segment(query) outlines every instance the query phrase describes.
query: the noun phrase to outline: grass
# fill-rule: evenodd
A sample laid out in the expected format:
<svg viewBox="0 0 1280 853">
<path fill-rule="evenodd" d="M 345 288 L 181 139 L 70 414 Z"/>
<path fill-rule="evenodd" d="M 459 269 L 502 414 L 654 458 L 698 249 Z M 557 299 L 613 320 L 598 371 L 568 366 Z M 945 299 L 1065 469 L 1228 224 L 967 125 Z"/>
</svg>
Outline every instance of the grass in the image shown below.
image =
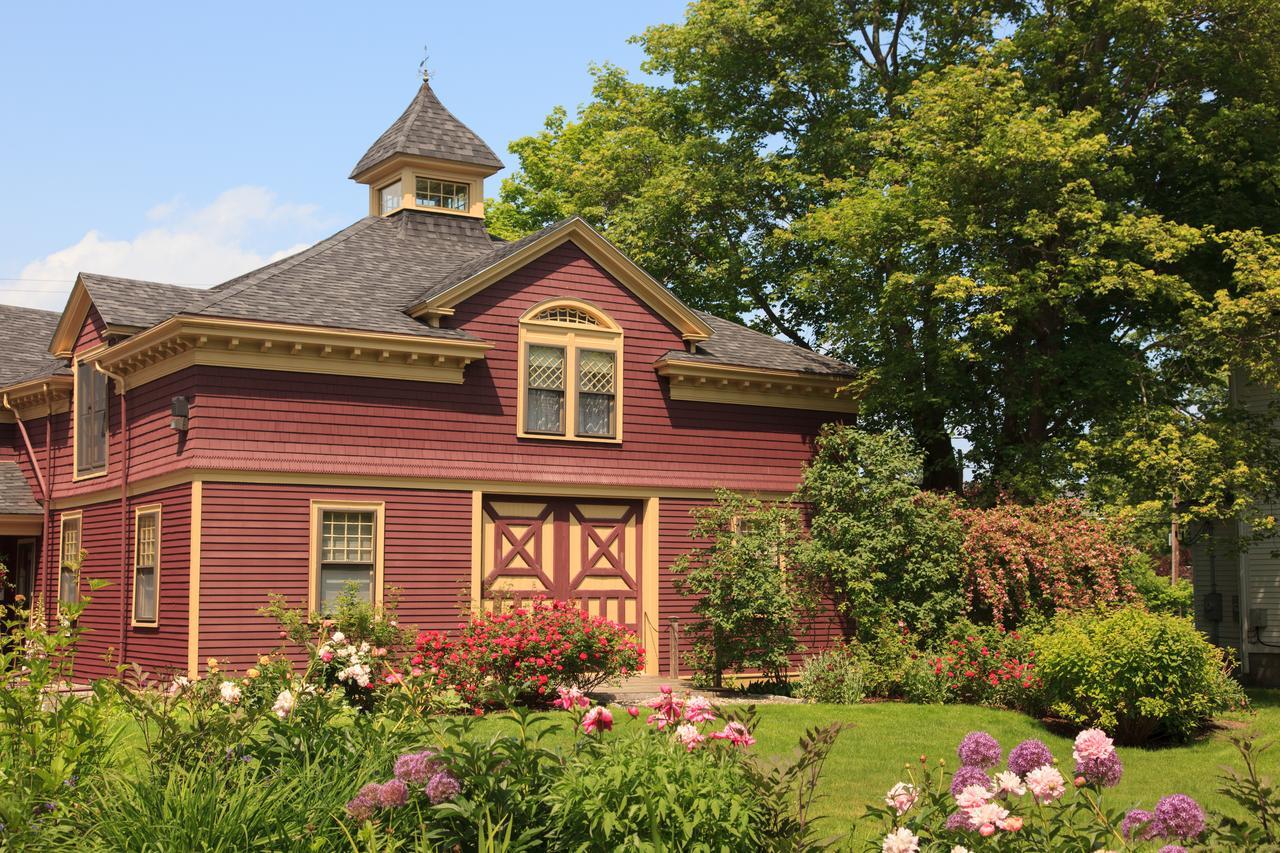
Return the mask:
<svg viewBox="0 0 1280 853">
<path fill-rule="evenodd" d="M 808 727 L 836 722 L 849 724 L 830 755 L 819 785 L 817 809 L 833 832 L 847 832 L 868 802 L 879 801 L 894 783 L 904 778 L 904 763 L 916 766 L 922 753 L 932 763 L 943 757 L 951 768 L 956 767 L 955 746 L 968 731 L 982 729 L 997 737 L 1006 751 L 1024 738 L 1037 738 L 1045 742 L 1064 765 L 1070 763 L 1071 738 L 1049 729 L 1045 724 L 1021 714 L 969 706 L 926 706 L 895 703 L 881 703 L 850 706 L 808 705 L 761 705 L 756 749 L 763 755 L 785 756 L 793 752 L 800 734 Z M 1160 795 L 1183 792 L 1199 800 L 1211 813 L 1238 813 L 1238 807 L 1216 792 L 1223 767 L 1239 765 L 1230 734 L 1252 732 L 1266 736 L 1280 730 L 1280 691 L 1251 692 L 1254 710 L 1223 718 L 1216 729 L 1190 744 L 1154 748 L 1119 748 L 1126 772 L 1121 784 L 1106 794 L 1107 805 L 1124 810 L 1139 806 L 1151 808 Z M 1280 778 L 1280 748 L 1264 755 L 1263 773 Z"/>
<path fill-rule="evenodd" d="M 786 759 L 795 754 L 797 742 L 806 729 L 838 722 L 849 726 L 837 742 L 822 772 L 815 809 L 823 823 L 822 833 L 846 835 L 869 802 L 878 802 L 895 782 L 905 779 L 904 763 L 917 767 L 921 754 L 932 764 L 944 758 L 950 770 L 958 765 L 954 749 L 968 731 L 985 730 L 998 739 L 1006 752 L 1023 739 L 1036 738 L 1045 742 L 1064 765 L 1070 770 L 1072 737 L 1024 714 L 963 705 L 914 705 L 894 701 L 850 706 L 786 704 L 759 705 L 756 753 L 766 759 Z M 1123 811 L 1140 806 L 1150 809 L 1162 795 L 1183 792 L 1195 798 L 1212 813 L 1239 814 L 1239 807 L 1217 792 L 1224 767 L 1240 767 L 1230 739 L 1232 734 L 1256 733 L 1265 737 L 1280 730 L 1280 690 L 1250 692 L 1253 709 L 1221 718 L 1213 730 L 1191 743 L 1150 748 L 1119 747 L 1126 772 L 1120 785 L 1105 794 L 1104 805 Z M 1280 748 L 1265 754 L 1261 771 L 1274 779 L 1280 777 Z M 873 834 L 877 827 L 864 826 L 853 833 L 859 840 Z M 614 713 L 619 725 L 629 723 L 623 711 Z"/>
</svg>

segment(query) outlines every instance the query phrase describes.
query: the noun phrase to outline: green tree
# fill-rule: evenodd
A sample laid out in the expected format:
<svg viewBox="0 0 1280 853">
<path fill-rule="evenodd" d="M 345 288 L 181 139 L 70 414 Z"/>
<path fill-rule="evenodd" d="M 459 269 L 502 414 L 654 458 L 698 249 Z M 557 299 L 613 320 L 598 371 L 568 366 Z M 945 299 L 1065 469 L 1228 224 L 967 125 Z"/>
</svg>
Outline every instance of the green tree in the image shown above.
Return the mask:
<svg viewBox="0 0 1280 853">
<path fill-rule="evenodd" d="M 802 616 L 813 611 L 815 600 L 803 574 L 792 572 L 804 534 L 803 522 L 795 508 L 785 504 L 765 503 L 751 496 L 720 490 L 715 503 L 694 510 L 696 522 L 690 536 L 703 543 L 677 559 L 672 567 L 679 592 L 698 598 L 693 610 L 700 619 L 689 627 L 695 639 L 692 661 L 703 677 L 720 687 L 722 673 L 759 669 L 769 682 L 785 681 L 792 653 L 802 650 L 798 640 Z"/>
<path fill-rule="evenodd" d="M 815 458 L 806 472 L 798 495 L 810 504 L 810 543 L 799 563 L 818 583 L 829 589 L 850 634 L 868 641 L 884 621 L 903 621 L 910 630 L 925 639 L 937 638 L 947 625 L 967 613 L 960 567 L 960 549 L 964 536 L 954 497 L 922 491 L 923 457 L 906 435 L 893 431 L 874 433 L 840 425 L 826 429 L 818 439 Z"/>
</svg>

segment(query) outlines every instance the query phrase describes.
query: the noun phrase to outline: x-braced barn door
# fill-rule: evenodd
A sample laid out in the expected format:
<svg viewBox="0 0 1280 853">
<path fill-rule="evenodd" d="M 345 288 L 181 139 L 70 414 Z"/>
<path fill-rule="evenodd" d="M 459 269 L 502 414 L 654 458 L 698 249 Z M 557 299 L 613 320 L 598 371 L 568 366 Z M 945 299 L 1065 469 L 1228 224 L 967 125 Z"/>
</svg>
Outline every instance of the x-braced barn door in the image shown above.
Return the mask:
<svg viewBox="0 0 1280 853">
<path fill-rule="evenodd" d="M 502 600 L 519 601 L 538 594 L 557 599 L 575 601 L 585 610 L 639 630 L 641 616 L 642 504 L 632 501 L 488 497 L 483 502 L 482 533 L 482 562 L 483 598 L 487 608 Z"/>
</svg>

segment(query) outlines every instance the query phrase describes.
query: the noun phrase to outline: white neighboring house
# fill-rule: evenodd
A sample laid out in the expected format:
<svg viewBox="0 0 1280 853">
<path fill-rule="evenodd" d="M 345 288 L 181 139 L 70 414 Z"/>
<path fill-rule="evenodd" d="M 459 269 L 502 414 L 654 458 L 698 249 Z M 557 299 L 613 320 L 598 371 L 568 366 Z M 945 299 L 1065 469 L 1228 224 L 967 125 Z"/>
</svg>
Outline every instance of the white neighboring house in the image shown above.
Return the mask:
<svg viewBox="0 0 1280 853">
<path fill-rule="evenodd" d="M 1249 543 L 1250 530 L 1245 520 L 1231 519 L 1201 526 L 1191 547 L 1194 570 L 1194 605 L 1195 623 L 1215 644 L 1234 649 L 1239 657 L 1241 674 L 1247 683 L 1263 686 L 1280 686 L 1280 541 L 1273 537 Z M 1260 412 L 1280 398 L 1275 390 L 1233 376 L 1232 394 L 1236 403 L 1253 412 Z M 1280 517 L 1280 502 L 1264 506 L 1266 513 Z"/>
</svg>

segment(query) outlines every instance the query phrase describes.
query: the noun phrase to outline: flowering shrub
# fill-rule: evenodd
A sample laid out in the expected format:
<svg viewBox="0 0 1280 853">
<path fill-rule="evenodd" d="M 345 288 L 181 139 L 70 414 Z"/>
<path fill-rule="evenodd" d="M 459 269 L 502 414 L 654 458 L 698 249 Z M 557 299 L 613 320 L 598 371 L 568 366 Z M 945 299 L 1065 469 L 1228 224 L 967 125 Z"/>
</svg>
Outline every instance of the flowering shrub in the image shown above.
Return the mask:
<svg viewBox="0 0 1280 853">
<path fill-rule="evenodd" d="M 1186 618 L 1150 613 L 1137 607 L 1127 607 L 1110 613 L 1063 616 L 1035 639 L 1037 671 L 1044 682 L 1046 699 L 1053 712 L 1076 723 L 1106 727 L 1124 743 L 1142 743 L 1155 735 L 1184 739 L 1220 711 L 1244 706 L 1245 698 L 1239 685 L 1227 674 L 1228 660 L 1224 651 L 1208 642 Z"/>
<path fill-rule="evenodd" d="M 946 701 L 1030 711 L 1035 709 L 1039 701 L 1042 684 L 1035 665 L 1035 652 L 1030 641 L 1016 630 L 1007 631 L 999 627 L 981 627 L 967 623 L 959 623 L 951 629 L 956 634 L 943 645 L 941 651 L 930 658 L 933 673 L 945 690 Z"/>
<path fill-rule="evenodd" d="M 966 531 L 961 553 L 961 564 L 971 617 L 1012 628 L 1033 613 L 1045 616 L 1134 600 L 1136 593 L 1128 581 L 1125 567 L 1135 554 L 1131 548 L 1119 542 L 1102 520 L 1088 514 L 1082 504 L 1072 499 L 1029 505 L 1005 503 L 992 508 L 959 510 Z"/>
<path fill-rule="evenodd" d="M 573 603 L 536 598 L 528 605 L 496 613 L 484 612 L 472 617 L 455 638 L 434 630 L 418 634 L 410 674 L 431 679 L 437 686 L 455 689 L 468 703 L 479 704 L 490 700 L 497 689 L 509 689 L 522 698 L 545 702 L 558 685 L 572 685 L 585 690 L 622 678 L 643 668 L 644 652 L 637 638 L 622 625 L 584 612 Z"/>
<path fill-rule="evenodd" d="M 1003 748 L 986 732 L 969 732 L 956 750 L 962 764 L 948 780 L 943 761 L 930 770 L 922 756 L 920 769 L 889 790 L 882 805 L 876 804 L 868 809 L 869 818 L 882 820 L 883 831 L 869 847 L 890 853 L 907 853 L 927 849 L 963 851 L 988 848 L 1010 851 L 1079 850 L 1116 849 L 1126 844 L 1121 816 L 1102 807 L 1102 791 L 1118 782 L 1123 768 L 1110 738 L 1100 730 L 1086 730 L 1077 737 L 1073 749 L 1074 779 L 1066 779 L 1049 749 L 1039 740 L 1027 740 L 1010 749 L 1006 769 L 1000 769 Z M 1198 830 L 1185 820 L 1177 825 L 1188 833 L 1183 838 L 1197 838 L 1204 829 L 1203 819 Z"/>
<path fill-rule="evenodd" d="M 855 644 L 838 641 L 826 649 L 805 658 L 801 670 L 796 687 L 796 695 L 808 701 L 833 704 L 856 704 L 866 696 L 862 652 Z"/>
</svg>

